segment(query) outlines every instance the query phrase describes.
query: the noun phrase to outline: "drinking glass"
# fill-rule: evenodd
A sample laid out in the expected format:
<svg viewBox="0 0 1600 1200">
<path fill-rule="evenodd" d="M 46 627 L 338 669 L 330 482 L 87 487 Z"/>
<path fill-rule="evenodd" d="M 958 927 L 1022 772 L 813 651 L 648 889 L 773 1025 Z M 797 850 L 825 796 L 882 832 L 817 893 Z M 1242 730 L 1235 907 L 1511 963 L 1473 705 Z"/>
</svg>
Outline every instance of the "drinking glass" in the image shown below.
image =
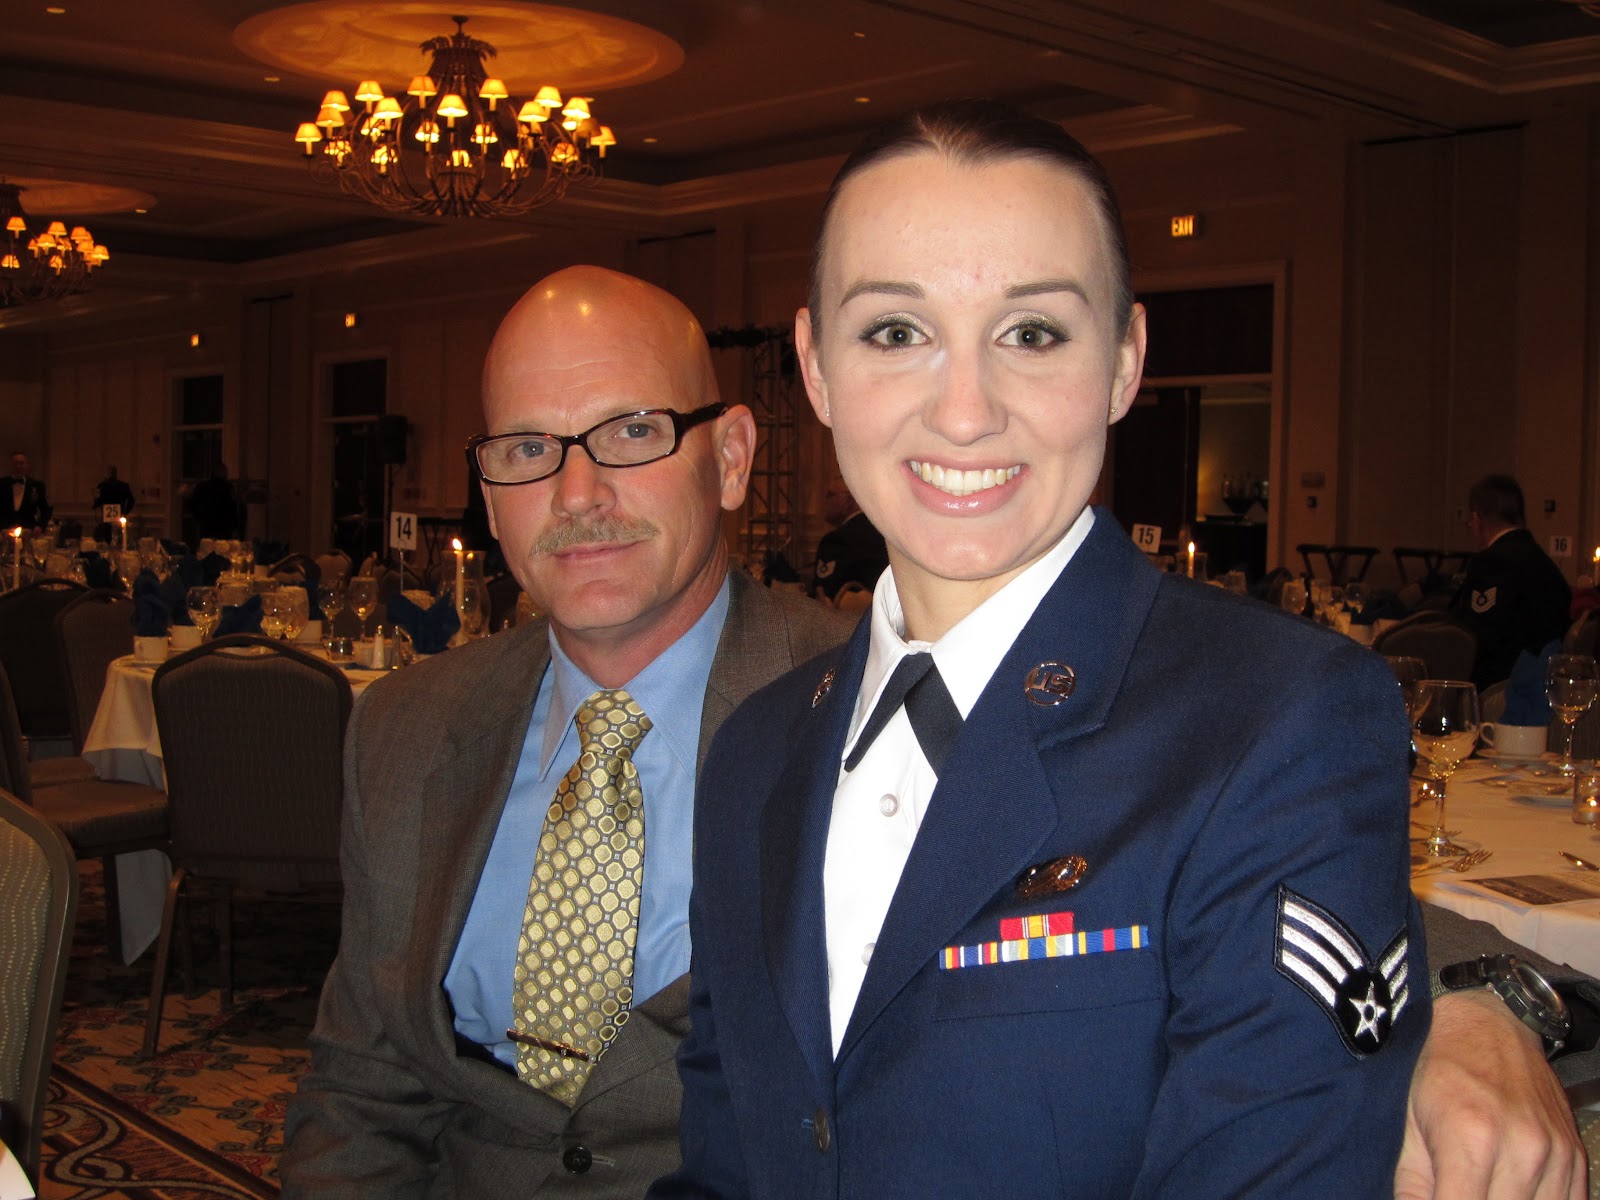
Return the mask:
<svg viewBox="0 0 1600 1200">
<path fill-rule="evenodd" d="M 1549 659 L 1546 672 L 1546 692 L 1550 704 L 1560 718 L 1564 735 L 1562 757 L 1558 769 L 1563 776 L 1573 777 L 1576 771 L 1572 757 L 1575 724 L 1600 694 L 1600 671 L 1593 656 L 1558 654 Z"/>
<path fill-rule="evenodd" d="M 350 581 L 347 593 L 347 605 L 356 615 L 360 623 L 361 632 L 365 632 L 366 620 L 375 611 L 377 604 L 377 582 L 374 576 L 356 576 Z"/>
<path fill-rule="evenodd" d="M 487 625 L 490 602 L 486 582 L 480 578 L 469 577 L 463 581 L 461 599 L 457 607 L 463 633 L 469 638 L 476 638 L 482 635 Z"/>
<path fill-rule="evenodd" d="M 1284 581 L 1280 597 L 1280 607 L 1286 611 L 1297 615 L 1302 614 L 1305 608 L 1308 595 L 1306 585 L 1300 579 L 1292 577 Z"/>
<path fill-rule="evenodd" d="M 1428 676 L 1426 661 L 1418 657 L 1406 656 L 1384 656 L 1399 683 L 1405 699 L 1408 716 L 1415 718 L 1418 695 L 1418 685 Z"/>
<path fill-rule="evenodd" d="M 1359 614 L 1364 608 L 1370 596 L 1368 585 L 1361 581 L 1353 581 L 1346 584 L 1344 588 L 1344 600 L 1346 608 L 1353 614 Z"/>
<path fill-rule="evenodd" d="M 1450 841 L 1444 827 L 1447 780 L 1459 764 L 1471 754 L 1477 741 L 1480 725 L 1478 693 L 1474 684 L 1468 682 L 1426 679 L 1418 683 L 1416 708 L 1412 718 L 1413 738 L 1432 781 L 1435 800 L 1434 823 L 1425 847 L 1430 857 L 1447 857 L 1465 853 L 1464 848 Z"/>
<path fill-rule="evenodd" d="M 291 642 L 296 641 L 309 621 L 309 598 L 304 588 L 296 586 L 289 586 L 281 589 L 278 594 L 283 597 L 283 604 L 280 611 L 284 624 L 284 638 Z"/>
<path fill-rule="evenodd" d="M 284 637 L 289 623 L 290 599 L 287 589 L 276 589 L 261 593 L 262 613 L 262 628 L 266 636 L 276 640 Z"/>
<path fill-rule="evenodd" d="M 202 641 L 209 639 L 220 618 L 222 606 L 218 588 L 206 586 L 198 586 L 189 589 L 186 595 L 186 604 L 191 618 L 200 631 Z"/>
<path fill-rule="evenodd" d="M 317 591 L 317 602 L 326 619 L 326 627 L 331 633 L 335 619 L 346 607 L 346 595 L 342 586 L 336 584 L 319 587 Z"/>
</svg>

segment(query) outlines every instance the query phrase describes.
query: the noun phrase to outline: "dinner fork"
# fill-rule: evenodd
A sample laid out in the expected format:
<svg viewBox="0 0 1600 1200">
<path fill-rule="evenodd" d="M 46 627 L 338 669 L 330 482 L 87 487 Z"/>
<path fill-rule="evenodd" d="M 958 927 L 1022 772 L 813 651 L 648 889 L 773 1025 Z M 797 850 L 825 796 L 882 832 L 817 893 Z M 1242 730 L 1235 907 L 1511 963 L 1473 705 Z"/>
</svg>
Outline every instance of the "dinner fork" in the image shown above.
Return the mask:
<svg viewBox="0 0 1600 1200">
<path fill-rule="evenodd" d="M 1480 848 L 1446 862 L 1428 864 L 1412 871 L 1412 878 L 1437 871 L 1448 871 L 1454 873 L 1462 873 L 1488 860 L 1494 852 L 1486 848 Z"/>
</svg>

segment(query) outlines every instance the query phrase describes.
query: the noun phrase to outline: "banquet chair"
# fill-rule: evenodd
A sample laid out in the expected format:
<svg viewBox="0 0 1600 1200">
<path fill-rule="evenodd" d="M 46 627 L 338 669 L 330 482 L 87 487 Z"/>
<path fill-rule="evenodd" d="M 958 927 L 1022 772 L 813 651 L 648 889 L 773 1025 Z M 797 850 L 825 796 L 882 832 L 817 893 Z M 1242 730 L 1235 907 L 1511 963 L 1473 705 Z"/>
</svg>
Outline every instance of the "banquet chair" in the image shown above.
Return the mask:
<svg viewBox="0 0 1600 1200">
<path fill-rule="evenodd" d="M 342 551 L 336 550 L 315 557 L 315 561 L 319 569 L 322 582 L 328 586 L 334 586 L 349 579 L 351 575 L 352 565 L 350 557 Z"/>
<path fill-rule="evenodd" d="M 60 609 L 87 589 L 81 584 L 67 579 L 45 578 L 0 595 L 0 664 L 6 671 L 15 690 L 22 734 L 29 739 L 68 739 L 71 727 L 65 678 L 53 638 L 52 623 Z"/>
<path fill-rule="evenodd" d="M 291 553 L 274 563 L 269 570 L 269 575 L 281 583 L 300 583 L 315 589 L 321 576 L 321 569 L 316 560 L 310 556 L 302 553 Z"/>
<path fill-rule="evenodd" d="M 232 1007 L 233 962 L 232 902 L 235 896 L 267 900 L 336 900 L 340 894 L 338 860 L 343 736 L 353 698 L 344 672 L 287 644 L 245 634 L 216 639 L 164 663 L 153 676 L 152 695 L 167 774 L 170 802 L 170 855 L 174 868 L 163 910 L 143 1046 L 145 1056 L 156 1053 L 175 921 L 180 906 L 194 899 L 217 906 L 224 1008 Z"/>
<path fill-rule="evenodd" d="M 1375 637 L 1372 648 L 1382 654 L 1418 657 L 1426 661 L 1429 679 L 1471 680 L 1478 641 L 1472 631 L 1441 611 L 1423 610 L 1406 617 Z"/>
<path fill-rule="evenodd" d="M 1328 545 L 1312 543 L 1300 543 L 1296 548 L 1304 563 L 1307 575 L 1314 579 L 1319 576 L 1312 558 L 1320 554 L 1326 566 L 1326 578 L 1335 586 L 1342 586 L 1348 582 L 1364 580 L 1372 559 L 1378 552 L 1378 547 L 1341 544 Z"/>
<path fill-rule="evenodd" d="M 77 856 L 102 859 L 106 896 L 108 948 L 114 958 L 121 959 L 121 931 L 116 862 L 116 855 L 165 847 L 167 831 L 167 797 L 160 789 L 137 783 L 88 779 L 36 784 L 25 755 L 12 691 L 4 669 L 0 666 L 0 786 L 41 813 L 64 833 Z"/>
<path fill-rule="evenodd" d="M 81 756 L 105 685 L 108 669 L 114 660 L 127 654 L 131 648 L 133 601 L 114 592 L 92 590 L 75 596 L 55 615 L 52 632 L 66 682 L 72 743 L 75 755 Z M 95 777 L 94 768 L 80 757 L 42 760 L 33 764 L 32 779 L 35 787 Z"/>
<path fill-rule="evenodd" d="M 0 1138 L 15 1154 L 32 1187 L 38 1188 L 46 1089 L 59 1020 L 78 899 L 78 878 L 71 851 L 61 831 L 8 792 L 0 789 L 0 958 L 8 967 L 0 976 Z"/>
</svg>

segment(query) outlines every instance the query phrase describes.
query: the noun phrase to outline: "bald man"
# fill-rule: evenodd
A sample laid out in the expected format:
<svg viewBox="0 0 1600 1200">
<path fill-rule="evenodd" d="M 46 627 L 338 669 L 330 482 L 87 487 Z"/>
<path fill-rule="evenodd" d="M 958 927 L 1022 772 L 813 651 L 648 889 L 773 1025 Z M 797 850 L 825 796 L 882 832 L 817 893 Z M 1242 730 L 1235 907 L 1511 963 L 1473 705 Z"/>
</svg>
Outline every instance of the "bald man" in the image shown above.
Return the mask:
<svg viewBox="0 0 1600 1200">
<path fill-rule="evenodd" d="M 713 732 L 750 692 L 841 639 L 839 619 L 816 604 L 774 596 L 729 567 L 719 514 L 743 503 L 756 434 L 749 410 L 720 403 L 704 336 L 691 314 L 668 294 L 622 274 L 580 266 L 543 279 L 504 318 L 482 376 L 486 433 L 471 444 L 492 527 L 515 577 L 549 619 L 436 657 L 366 691 L 349 724 L 343 837 L 344 931 L 312 1037 L 312 1066 L 287 1114 L 284 1196 L 635 1197 L 677 1161 L 680 1094 L 673 1054 L 688 1025 L 690 838 L 695 773 Z M 579 733 L 604 712 L 624 713 L 628 749 L 609 751 Z M 607 831 L 605 848 L 563 858 L 585 812 Z M 599 771 L 606 774 L 594 793 L 576 794 Z"/>
</svg>

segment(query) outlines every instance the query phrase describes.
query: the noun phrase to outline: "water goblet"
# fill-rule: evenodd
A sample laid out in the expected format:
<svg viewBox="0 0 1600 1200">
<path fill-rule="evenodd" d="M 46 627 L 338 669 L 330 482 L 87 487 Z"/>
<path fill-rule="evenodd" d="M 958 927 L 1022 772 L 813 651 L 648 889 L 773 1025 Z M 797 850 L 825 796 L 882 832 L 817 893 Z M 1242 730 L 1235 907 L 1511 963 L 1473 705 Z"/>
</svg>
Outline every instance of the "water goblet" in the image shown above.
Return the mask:
<svg viewBox="0 0 1600 1200">
<path fill-rule="evenodd" d="M 220 619 L 222 603 L 218 588 L 206 586 L 197 586 L 189 589 L 186 594 L 186 604 L 191 618 L 200 632 L 202 641 L 207 640 Z"/>
<path fill-rule="evenodd" d="M 1562 755 L 1558 768 L 1561 775 L 1571 777 L 1576 773 L 1572 755 L 1575 725 L 1600 693 L 1600 671 L 1593 656 L 1558 654 L 1549 659 L 1546 672 L 1546 693 L 1550 704 L 1560 719 L 1564 736 Z"/>
<path fill-rule="evenodd" d="M 1296 577 L 1290 577 L 1284 581 L 1279 601 L 1280 607 L 1286 611 L 1298 615 L 1303 613 L 1307 602 L 1308 594 L 1305 583 Z"/>
<path fill-rule="evenodd" d="M 296 641 L 309 621 L 310 606 L 308 594 L 302 586 L 285 586 L 278 592 L 284 599 L 280 611 L 284 624 L 284 638 L 291 642 Z"/>
<path fill-rule="evenodd" d="M 356 615 L 360 623 L 361 632 L 364 632 L 367 620 L 377 607 L 377 582 L 375 577 L 358 575 L 351 579 L 347 591 L 347 605 Z"/>
<path fill-rule="evenodd" d="M 1422 658 L 1409 656 L 1385 655 L 1385 659 L 1400 685 L 1405 700 L 1408 716 L 1414 717 L 1418 695 L 1418 686 L 1428 675 L 1427 664 Z"/>
<path fill-rule="evenodd" d="M 261 622 L 263 631 L 268 637 L 275 640 L 284 638 L 289 622 L 290 599 L 287 589 L 276 589 L 260 593 L 262 618 Z"/>
<path fill-rule="evenodd" d="M 470 577 L 463 582 L 461 596 L 457 609 L 460 619 L 462 632 L 469 638 L 476 638 L 482 635 L 487 625 L 490 602 L 485 580 Z"/>
<path fill-rule="evenodd" d="M 1435 800 L 1434 821 L 1425 847 L 1429 857 L 1448 857 L 1465 853 L 1464 848 L 1451 841 L 1445 828 L 1446 791 L 1449 777 L 1472 752 L 1477 741 L 1480 725 L 1478 691 L 1470 682 L 1426 679 L 1418 683 L 1416 707 L 1412 717 L 1413 738 L 1419 753 L 1427 768 Z"/>
</svg>

